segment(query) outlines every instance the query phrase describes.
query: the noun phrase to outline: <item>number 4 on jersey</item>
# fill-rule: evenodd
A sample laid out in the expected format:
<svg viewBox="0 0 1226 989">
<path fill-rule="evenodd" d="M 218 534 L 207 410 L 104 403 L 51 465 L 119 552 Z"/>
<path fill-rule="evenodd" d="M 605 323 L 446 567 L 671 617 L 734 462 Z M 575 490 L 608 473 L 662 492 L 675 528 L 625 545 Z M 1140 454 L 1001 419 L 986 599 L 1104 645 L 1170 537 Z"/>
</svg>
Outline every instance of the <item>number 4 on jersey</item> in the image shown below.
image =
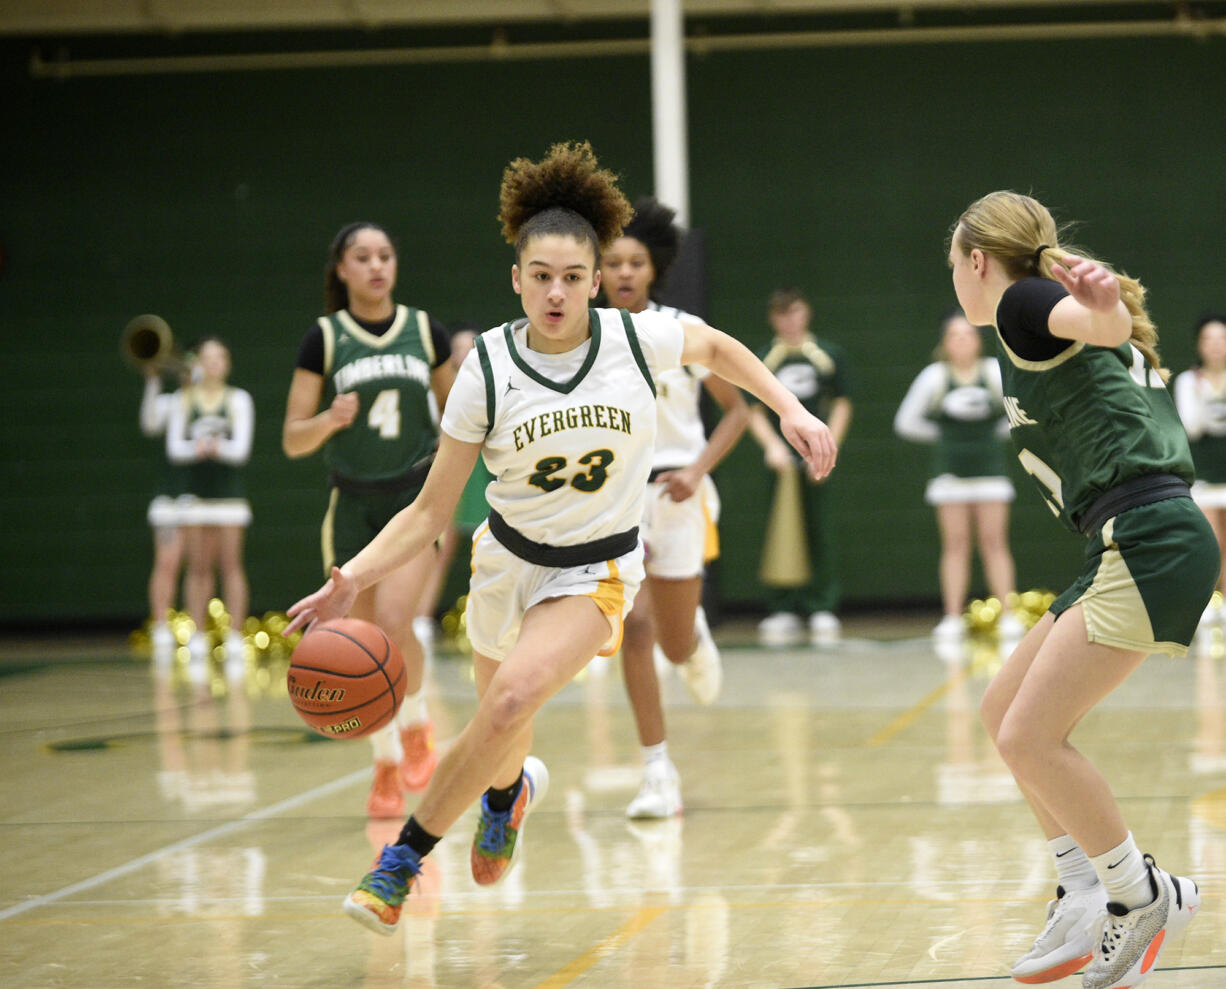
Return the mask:
<svg viewBox="0 0 1226 989">
<path fill-rule="evenodd" d="M 399 406 L 400 392 L 396 389 L 387 389 L 379 393 L 370 407 L 367 418 L 368 425 L 377 432 L 382 439 L 398 439 L 401 432 L 401 416 Z"/>
</svg>

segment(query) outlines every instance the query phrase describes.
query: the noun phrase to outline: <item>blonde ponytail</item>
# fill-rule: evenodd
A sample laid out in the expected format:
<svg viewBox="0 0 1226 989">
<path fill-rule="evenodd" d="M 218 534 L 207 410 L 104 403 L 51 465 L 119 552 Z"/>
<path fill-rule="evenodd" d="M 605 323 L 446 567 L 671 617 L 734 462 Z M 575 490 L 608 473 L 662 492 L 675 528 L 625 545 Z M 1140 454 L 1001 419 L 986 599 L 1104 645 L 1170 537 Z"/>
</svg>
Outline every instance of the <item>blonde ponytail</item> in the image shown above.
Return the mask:
<svg viewBox="0 0 1226 989">
<path fill-rule="evenodd" d="M 1130 314 L 1132 327 L 1130 340 L 1165 381 L 1170 372 L 1162 367 L 1158 349 L 1158 333 L 1145 307 L 1145 290 L 1139 281 L 1117 271 L 1111 266 L 1078 247 L 1061 243 L 1061 233 L 1047 208 L 1031 197 L 1009 191 L 999 191 L 988 194 L 970 205 L 951 228 L 951 242 L 955 233 L 964 255 L 976 248 L 996 258 L 1014 280 L 1033 275 L 1055 280 L 1051 271 L 1065 253 L 1070 253 L 1095 261 L 1113 273 L 1119 280 L 1121 299 Z"/>
</svg>

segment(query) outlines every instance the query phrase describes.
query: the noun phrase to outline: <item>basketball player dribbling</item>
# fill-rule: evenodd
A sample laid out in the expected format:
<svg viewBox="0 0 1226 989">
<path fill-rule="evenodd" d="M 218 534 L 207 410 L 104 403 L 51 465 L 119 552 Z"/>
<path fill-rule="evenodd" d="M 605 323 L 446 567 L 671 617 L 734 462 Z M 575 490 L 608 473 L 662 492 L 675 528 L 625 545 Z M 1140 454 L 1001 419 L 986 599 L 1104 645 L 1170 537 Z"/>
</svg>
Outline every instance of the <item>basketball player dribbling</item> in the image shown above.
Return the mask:
<svg viewBox="0 0 1226 989">
<path fill-rule="evenodd" d="M 664 315 L 588 308 L 600 289 L 600 250 L 618 235 L 632 213 L 626 200 L 586 143 L 556 145 L 542 161 L 514 160 L 504 172 L 501 194 L 503 233 L 516 250 L 511 280 L 527 318 L 484 332 L 459 372 L 443 416 L 440 446 L 421 495 L 314 593 L 292 605 L 290 630 L 345 614 L 358 594 L 428 545 L 448 523 L 479 454 L 497 479 L 489 487 L 490 518 L 475 533 L 467 618 L 480 700 L 475 714 L 443 756 L 417 807 L 398 837 L 344 902 L 347 914 L 378 933 L 391 934 L 423 858 L 475 800 L 482 801 L 470 858 L 474 879 L 485 886 L 504 878 L 522 849 L 525 818 L 546 792 L 549 777 L 542 762 L 529 754 L 535 712 L 599 653 L 610 654 L 619 646 L 623 619 L 644 576 L 638 531 L 655 442 L 656 375 L 682 364 L 698 363 L 757 396 L 780 415 L 786 435 L 819 478 L 832 471 L 837 453 L 831 436 L 741 343 L 703 323 Z"/>
</svg>

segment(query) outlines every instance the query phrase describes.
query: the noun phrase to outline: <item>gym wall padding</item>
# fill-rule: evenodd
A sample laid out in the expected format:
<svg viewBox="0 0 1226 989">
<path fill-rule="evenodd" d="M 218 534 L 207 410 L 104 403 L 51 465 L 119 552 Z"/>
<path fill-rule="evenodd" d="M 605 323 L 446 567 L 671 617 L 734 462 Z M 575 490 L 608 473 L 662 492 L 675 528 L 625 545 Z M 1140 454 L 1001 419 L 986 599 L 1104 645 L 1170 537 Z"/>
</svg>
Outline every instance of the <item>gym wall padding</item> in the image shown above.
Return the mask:
<svg viewBox="0 0 1226 989">
<path fill-rule="evenodd" d="M 0 243 L 0 323 L 8 350 L 2 402 L 0 514 L 5 534 L 0 623 L 136 622 L 143 618 L 151 547 L 145 512 L 160 451 L 137 428 L 141 380 L 118 356 L 120 330 L 138 312 L 162 314 L 182 342 L 216 332 L 233 346 L 233 382 L 254 394 L 258 425 L 247 480 L 255 517 L 246 546 L 253 612 L 283 608 L 320 582 L 318 527 L 327 498 L 321 457 L 288 462 L 278 439 L 298 341 L 320 310 L 323 257 L 332 234 L 350 219 L 373 218 L 399 237 L 399 300 L 425 307 L 440 318 L 495 324 L 520 312 L 496 218 L 499 175 L 512 156 L 539 156 L 556 140 L 589 139 L 631 197 L 652 192 L 650 84 L 645 56 L 37 80 L 27 71 L 28 44 L 1 42 Z M 937 604 L 936 523 L 922 500 L 928 452 L 893 437 L 890 420 L 911 379 L 930 358 L 940 314 L 954 302 L 943 250 L 949 224 L 969 201 L 994 188 L 1028 190 L 1080 225 L 1079 239 L 1148 285 L 1168 364 L 1179 371 L 1192 360 L 1191 323 L 1204 307 L 1226 307 L 1225 221 L 1226 89 L 1220 82 L 1226 40 L 1133 40 L 806 49 L 688 57 L 692 222 L 705 230 L 710 321 L 757 348 L 766 341 L 765 297 L 779 284 L 798 284 L 812 297 L 816 332 L 842 344 L 854 365 L 855 418 L 832 485 L 848 605 Z M 716 474 L 724 504 L 718 592 L 727 608 L 753 610 L 767 482 L 757 445 L 747 436 Z M 1058 527 L 1020 472 L 1012 532 L 1020 587 L 1063 587 L 1080 565 L 1081 542 Z"/>
</svg>

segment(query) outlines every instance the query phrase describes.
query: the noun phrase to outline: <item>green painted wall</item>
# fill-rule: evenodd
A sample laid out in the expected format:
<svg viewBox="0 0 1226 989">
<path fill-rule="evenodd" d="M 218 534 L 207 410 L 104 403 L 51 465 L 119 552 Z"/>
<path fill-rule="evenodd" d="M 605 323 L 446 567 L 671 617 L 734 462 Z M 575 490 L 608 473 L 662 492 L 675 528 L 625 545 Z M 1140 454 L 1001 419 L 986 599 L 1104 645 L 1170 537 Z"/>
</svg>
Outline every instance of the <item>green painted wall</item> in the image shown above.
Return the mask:
<svg viewBox="0 0 1226 989">
<path fill-rule="evenodd" d="M 119 330 L 137 312 L 159 312 L 184 342 L 207 331 L 232 342 L 235 382 L 255 395 L 258 428 L 248 478 L 255 517 L 247 552 L 253 610 L 280 609 L 317 584 L 323 469 L 319 458 L 289 463 L 278 448 L 283 404 L 298 341 L 319 309 L 323 253 L 336 228 L 354 218 L 375 218 L 398 235 L 402 254 L 398 299 L 426 307 L 445 321 L 469 317 L 492 325 L 518 312 L 495 219 L 500 170 L 515 155 L 539 156 L 554 140 L 588 138 L 632 196 L 652 191 L 647 59 L 631 58 L 37 81 L 26 73 L 27 48 L 11 40 L 0 45 L 0 240 L 8 260 L 0 276 L 0 317 L 8 374 L 0 400 L 0 515 L 5 533 L 0 623 L 135 621 L 144 615 L 150 544 L 144 516 L 158 451 L 136 428 L 141 380 L 118 360 Z M 1082 241 L 1147 283 L 1169 363 L 1179 370 L 1191 359 L 1190 325 L 1201 308 L 1226 305 L 1221 241 L 1226 225 L 1226 88 L 1220 82 L 1226 42 L 1219 39 L 831 49 L 694 57 L 689 61 L 693 222 L 707 231 L 712 322 L 756 347 L 765 341 L 764 299 L 776 283 L 798 283 L 813 295 L 818 331 L 842 342 L 854 361 L 857 415 L 833 482 L 848 603 L 936 602 L 936 528 L 922 497 L 926 452 L 895 440 L 889 422 L 905 388 L 932 351 L 937 316 L 953 301 L 942 251 L 947 226 L 968 201 L 996 187 L 1028 190 L 1078 220 Z M 720 590 L 728 606 L 752 608 L 766 484 L 756 446 L 747 438 L 718 473 L 725 514 Z M 1077 567 L 1081 547 L 1055 525 L 1033 492 L 1021 485 L 1012 531 L 1021 587 L 1061 587 Z"/>
</svg>

